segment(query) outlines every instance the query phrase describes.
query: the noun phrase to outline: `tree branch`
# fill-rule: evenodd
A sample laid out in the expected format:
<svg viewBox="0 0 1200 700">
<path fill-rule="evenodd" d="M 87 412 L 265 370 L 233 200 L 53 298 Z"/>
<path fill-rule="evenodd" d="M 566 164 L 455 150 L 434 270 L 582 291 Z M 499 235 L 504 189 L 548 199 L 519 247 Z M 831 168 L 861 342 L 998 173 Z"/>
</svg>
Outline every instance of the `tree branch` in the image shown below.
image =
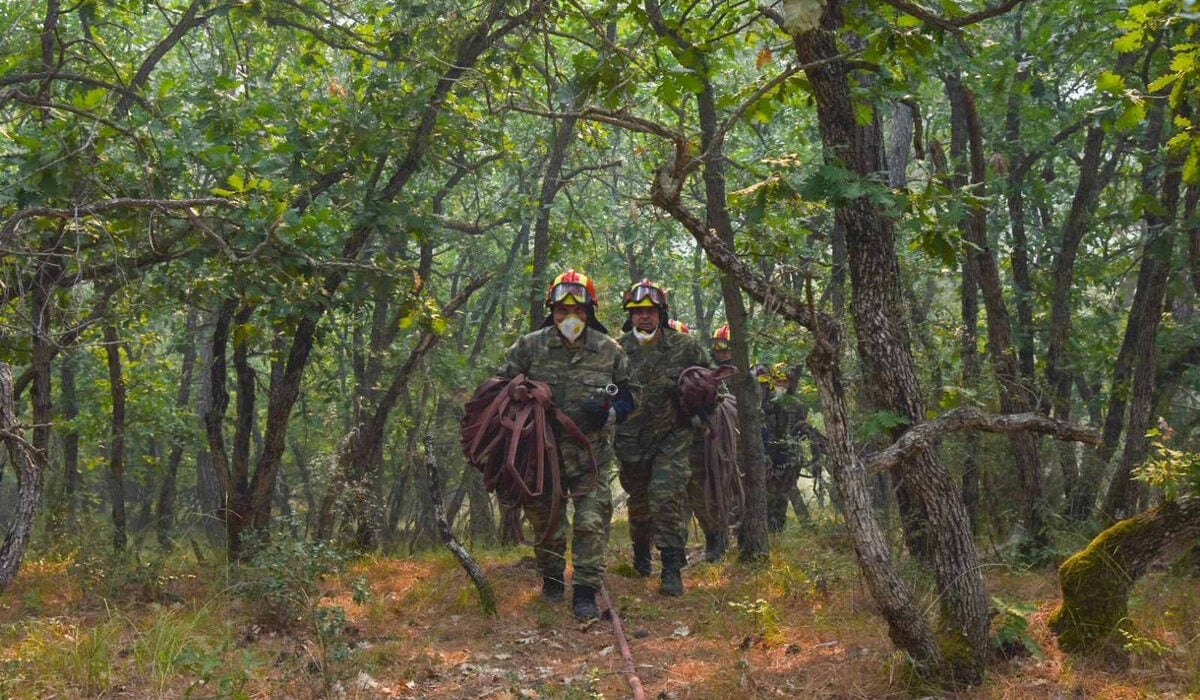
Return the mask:
<svg viewBox="0 0 1200 700">
<path fill-rule="evenodd" d="M 119 198 L 88 203 L 66 208 L 35 207 L 19 211 L 8 218 L 0 229 L 0 244 L 12 235 L 20 222 L 33 217 L 43 217 L 65 219 L 72 219 L 96 214 L 116 209 L 152 209 L 162 211 L 168 211 L 203 206 L 237 206 L 239 203 L 231 199 L 214 197 L 174 200 L 127 198 Z"/>
<path fill-rule="evenodd" d="M 1098 431 L 1034 413 L 1004 414 L 988 414 L 976 408 L 962 408 L 950 411 L 929 422 L 912 427 L 895 442 L 867 460 L 866 464 L 872 475 L 884 472 L 920 451 L 928 450 L 944 435 L 953 431 L 968 430 L 997 433 L 1007 433 L 1026 431 L 1050 435 L 1062 441 L 1072 441 L 1095 445 L 1100 444 L 1101 438 Z"/>
</svg>

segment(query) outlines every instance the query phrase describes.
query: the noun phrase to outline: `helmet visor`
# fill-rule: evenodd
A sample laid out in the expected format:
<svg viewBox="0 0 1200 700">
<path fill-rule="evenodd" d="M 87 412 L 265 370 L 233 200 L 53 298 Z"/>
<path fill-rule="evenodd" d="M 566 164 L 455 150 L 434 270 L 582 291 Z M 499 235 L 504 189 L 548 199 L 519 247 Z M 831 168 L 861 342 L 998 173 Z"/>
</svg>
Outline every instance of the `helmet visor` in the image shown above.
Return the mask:
<svg viewBox="0 0 1200 700">
<path fill-rule="evenodd" d="M 552 304 L 562 303 L 575 304 L 588 304 L 591 300 L 586 288 L 583 284 L 575 283 L 560 283 L 551 290 L 549 296 L 549 302 Z"/>
<path fill-rule="evenodd" d="M 730 350 L 730 344 L 728 340 L 722 339 L 717 339 L 712 342 L 711 347 L 712 351 L 726 351 Z"/>
<path fill-rule="evenodd" d="M 648 301 L 657 306 L 661 307 L 665 306 L 665 299 L 662 290 L 656 287 L 645 285 L 638 285 L 631 290 L 628 302 L 631 305 L 638 305 L 639 302 Z"/>
</svg>

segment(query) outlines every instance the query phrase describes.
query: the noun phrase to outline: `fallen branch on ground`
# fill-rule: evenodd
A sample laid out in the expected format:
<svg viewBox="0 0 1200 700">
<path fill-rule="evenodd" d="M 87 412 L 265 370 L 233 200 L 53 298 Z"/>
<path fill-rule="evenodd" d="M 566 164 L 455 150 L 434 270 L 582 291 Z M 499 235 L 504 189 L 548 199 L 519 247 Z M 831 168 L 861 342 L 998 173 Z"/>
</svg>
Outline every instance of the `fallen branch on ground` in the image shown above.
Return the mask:
<svg viewBox="0 0 1200 700">
<path fill-rule="evenodd" d="M 486 613 L 493 616 L 497 615 L 497 605 L 494 590 L 484 574 L 483 570 L 453 534 L 447 520 L 441 495 L 440 480 L 434 452 L 432 435 L 427 433 L 424 440 L 428 472 L 430 479 L 430 495 L 434 508 L 440 536 L 443 541 L 470 576 L 479 594 L 481 606 Z"/>
</svg>

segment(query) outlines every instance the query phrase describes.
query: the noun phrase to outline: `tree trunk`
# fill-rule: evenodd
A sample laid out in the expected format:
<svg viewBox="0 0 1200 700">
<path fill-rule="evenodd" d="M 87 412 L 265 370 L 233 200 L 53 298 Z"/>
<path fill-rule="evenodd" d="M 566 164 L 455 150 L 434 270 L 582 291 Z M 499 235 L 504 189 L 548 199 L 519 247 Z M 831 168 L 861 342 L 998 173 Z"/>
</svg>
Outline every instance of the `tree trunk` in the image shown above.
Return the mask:
<svg viewBox="0 0 1200 700">
<path fill-rule="evenodd" d="M 128 540 L 124 484 L 125 470 L 126 392 L 120 356 L 120 343 L 115 326 L 109 324 L 104 327 L 104 340 L 112 402 L 110 430 L 109 467 L 109 488 L 113 529 L 112 541 L 115 550 L 120 551 L 125 549 Z"/>
<path fill-rule="evenodd" d="M 905 416 L 913 426 L 925 420 L 925 409 L 897 295 L 899 287 L 892 223 L 864 196 L 838 206 L 834 216 L 846 226 L 852 287 L 852 308 L 859 353 L 867 368 L 875 406 Z M 987 650 L 987 614 L 984 587 L 966 510 L 945 466 L 928 450 L 898 466 L 904 487 L 918 500 L 928 516 L 928 535 L 933 541 L 934 571 L 941 595 L 943 633 L 953 640 L 949 645 L 965 647 L 965 653 L 947 657 L 955 682 L 971 684 L 981 682 Z M 822 19 L 822 28 L 795 37 L 794 44 L 808 76 L 816 102 L 826 161 L 842 165 L 865 180 L 884 169 L 878 161 L 879 123 L 857 128 L 848 81 L 849 64 L 840 56 L 834 32 L 842 27 L 842 2 L 831 0 Z"/>
<path fill-rule="evenodd" d="M 750 365 L 748 335 L 746 329 L 747 313 L 740 289 L 732 278 L 722 272 L 721 285 L 734 363 L 741 371 L 731 380 L 739 408 L 738 415 L 739 432 L 738 445 L 739 465 L 744 471 L 745 509 L 738 535 L 740 560 L 744 562 L 765 560 L 769 552 L 766 498 L 766 457 L 760 436 L 764 420 L 756 386 L 748 371 Z M 715 93 L 710 79 L 701 71 L 702 89 L 696 96 L 696 107 L 701 133 L 705 212 L 704 223 L 706 230 L 713 230 L 726 246 L 733 248 L 735 234 L 728 210 L 725 174 L 726 163 Z M 705 58 L 684 35 L 665 21 L 658 0 L 647 0 L 645 5 L 652 27 L 659 36 L 672 42 L 682 51 L 693 52 L 703 63 Z M 678 143 L 674 162 L 666 175 L 681 180 L 685 177 L 689 157 L 687 143 Z M 677 196 L 672 205 L 682 206 Z"/>
<path fill-rule="evenodd" d="M 1166 111 L 1160 99 L 1151 106 L 1145 149 L 1148 153 L 1141 180 L 1141 190 L 1144 195 L 1158 197 L 1158 206 L 1144 206 L 1145 241 L 1137 286 L 1126 329 L 1126 342 L 1133 334 L 1132 351 L 1133 383 L 1124 448 L 1121 461 L 1110 482 L 1104 505 L 1104 516 L 1112 521 L 1128 515 L 1136 509 L 1138 485 L 1131 480 L 1132 472 L 1148 452 L 1144 433 L 1151 427 L 1157 367 L 1157 340 L 1172 262 L 1181 180 L 1182 155 L 1163 154 L 1165 165 L 1155 156 L 1163 151 Z"/>
<path fill-rule="evenodd" d="M 17 504 L 10 529 L 0 547 L 0 593 L 4 592 L 17 575 L 27 548 L 42 493 L 44 469 L 44 453 L 39 452 L 23 439 L 18 421 L 14 399 L 14 387 L 11 367 L 0 361 L 0 439 L 6 446 L 17 480 Z"/>
<path fill-rule="evenodd" d="M 871 593 L 888 625 L 889 637 L 896 646 L 906 652 L 923 668 L 936 674 L 943 670 L 945 659 L 931 629 L 900 578 L 885 537 L 875 518 L 866 473 L 851 439 L 840 366 L 840 344 L 836 338 L 836 327 L 817 334 L 807 363 L 818 386 L 825 421 L 827 454 L 834 485 L 834 497 L 852 534 L 859 564 Z"/>
<path fill-rule="evenodd" d="M 165 466 L 157 504 L 156 520 L 157 542 L 164 548 L 170 548 L 174 533 L 176 516 L 177 477 L 179 466 L 182 460 L 184 443 L 182 439 L 176 439 Z M 190 401 L 193 369 L 196 363 L 196 346 L 195 339 L 198 320 L 196 312 L 192 311 L 188 315 L 185 327 L 184 349 L 182 359 L 182 376 L 174 407 L 181 413 L 187 411 Z"/>
<path fill-rule="evenodd" d="M 56 245 L 48 249 L 39 260 L 35 281 L 30 294 L 31 334 L 30 360 L 32 376 L 30 393 L 33 423 L 32 434 L 32 449 L 39 456 L 39 464 L 44 465 L 48 459 L 53 414 L 52 395 L 52 359 L 56 351 L 54 340 L 51 336 L 51 318 L 53 305 L 51 292 L 62 271 L 61 249 Z M 40 480 L 45 477 L 39 472 L 38 497 L 42 496 Z M 17 399 L 14 394 L 4 396 L 5 401 Z"/>
<path fill-rule="evenodd" d="M 74 352 L 65 354 L 61 357 L 60 372 L 60 405 L 64 425 L 61 431 L 63 455 L 63 492 L 62 505 L 64 510 L 62 521 L 68 524 L 74 523 L 78 515 L 79 501 L 78 493 L 81 480 L 79 468 L 79 432 L 73 423 L 79 412 L 75 381 L 75 359 Z"/>
<path fill-rule="evenodd" d="M 1121 648 L 1121 640 L 1117 630 L 1130 628 L 1131 622 L 1128 617 L 1128 598 L 1133 586 L 1156 562 L 1173 560 L 1186 552 L 1200 535 L 1200 499 L 1190 498 L 1185 500 L 1168 502 L 1113 525 L 1099 535 L 1082 551 L 1069 558 L 1058 570 L 1063 602 L 1048 619 L 1052 631 L 1056 634 L 1060 648 L 1070 653 L 1082 653 Z"/>
<path fill-rule="evenodd" d="M 983 295 L 986 310 L 989 353 L 999 389 L 999 402 L 1002 413 L 1027 413 L 1035 408 L 1032 389 L 1022 380 L 997 262 L 986 233 L 986 210 L 980 203 L 971 206 L 964 224 L 964 234 L 974 248 L 968 263 Z M 1036 556 L 1043 556 L 1049 541 L 1045 511 L 1042 470 L 1037 442 L 1027 433 L 1017 432 L 1010 437 L 1022 492 L 1023 518 L 1026 530 L 1027 545 Z M 982 198 L 985 194 L 985 170 L 981 130 L 973 96 L 956 73 L 949 73 L 943 78 L 950 103 L 955 144 L 952 148 L 960 157 L 969 156 L 970 183 L 973 196 Z M 965 178 L 961 171 L 958 178 L 961 183 Z"/>
</svg>

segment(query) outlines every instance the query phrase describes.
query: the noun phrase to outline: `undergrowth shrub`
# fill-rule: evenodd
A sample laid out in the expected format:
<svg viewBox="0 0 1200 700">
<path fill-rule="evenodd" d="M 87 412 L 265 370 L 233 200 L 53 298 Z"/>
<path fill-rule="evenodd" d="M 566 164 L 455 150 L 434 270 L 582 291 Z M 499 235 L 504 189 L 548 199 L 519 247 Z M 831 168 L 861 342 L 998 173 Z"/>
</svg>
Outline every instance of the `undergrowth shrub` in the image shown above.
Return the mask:
<svg viewBox="0 0 1200 700">
<path fill-rule="evenodd" d="M 280 632 L 307 632 L 310 636 L 307 648 L 312 657 L 306 668 L 320 678 L 324 688 L 331 688 L 351 655 L 350 632 L 344 607 L 325 603 L 320 584 L 328 579 L 343 574 L 351 557 L 327 543 L 281 539 L 256 546 L 254 558 L 236 569 L 235 595 L 253 604 L 259 622 L 270 629 Z M 360 577 L 350 583 L 354 602 L 360 604 L 365 602 L 369 593 L 365 578 Z"/>
</svg>

